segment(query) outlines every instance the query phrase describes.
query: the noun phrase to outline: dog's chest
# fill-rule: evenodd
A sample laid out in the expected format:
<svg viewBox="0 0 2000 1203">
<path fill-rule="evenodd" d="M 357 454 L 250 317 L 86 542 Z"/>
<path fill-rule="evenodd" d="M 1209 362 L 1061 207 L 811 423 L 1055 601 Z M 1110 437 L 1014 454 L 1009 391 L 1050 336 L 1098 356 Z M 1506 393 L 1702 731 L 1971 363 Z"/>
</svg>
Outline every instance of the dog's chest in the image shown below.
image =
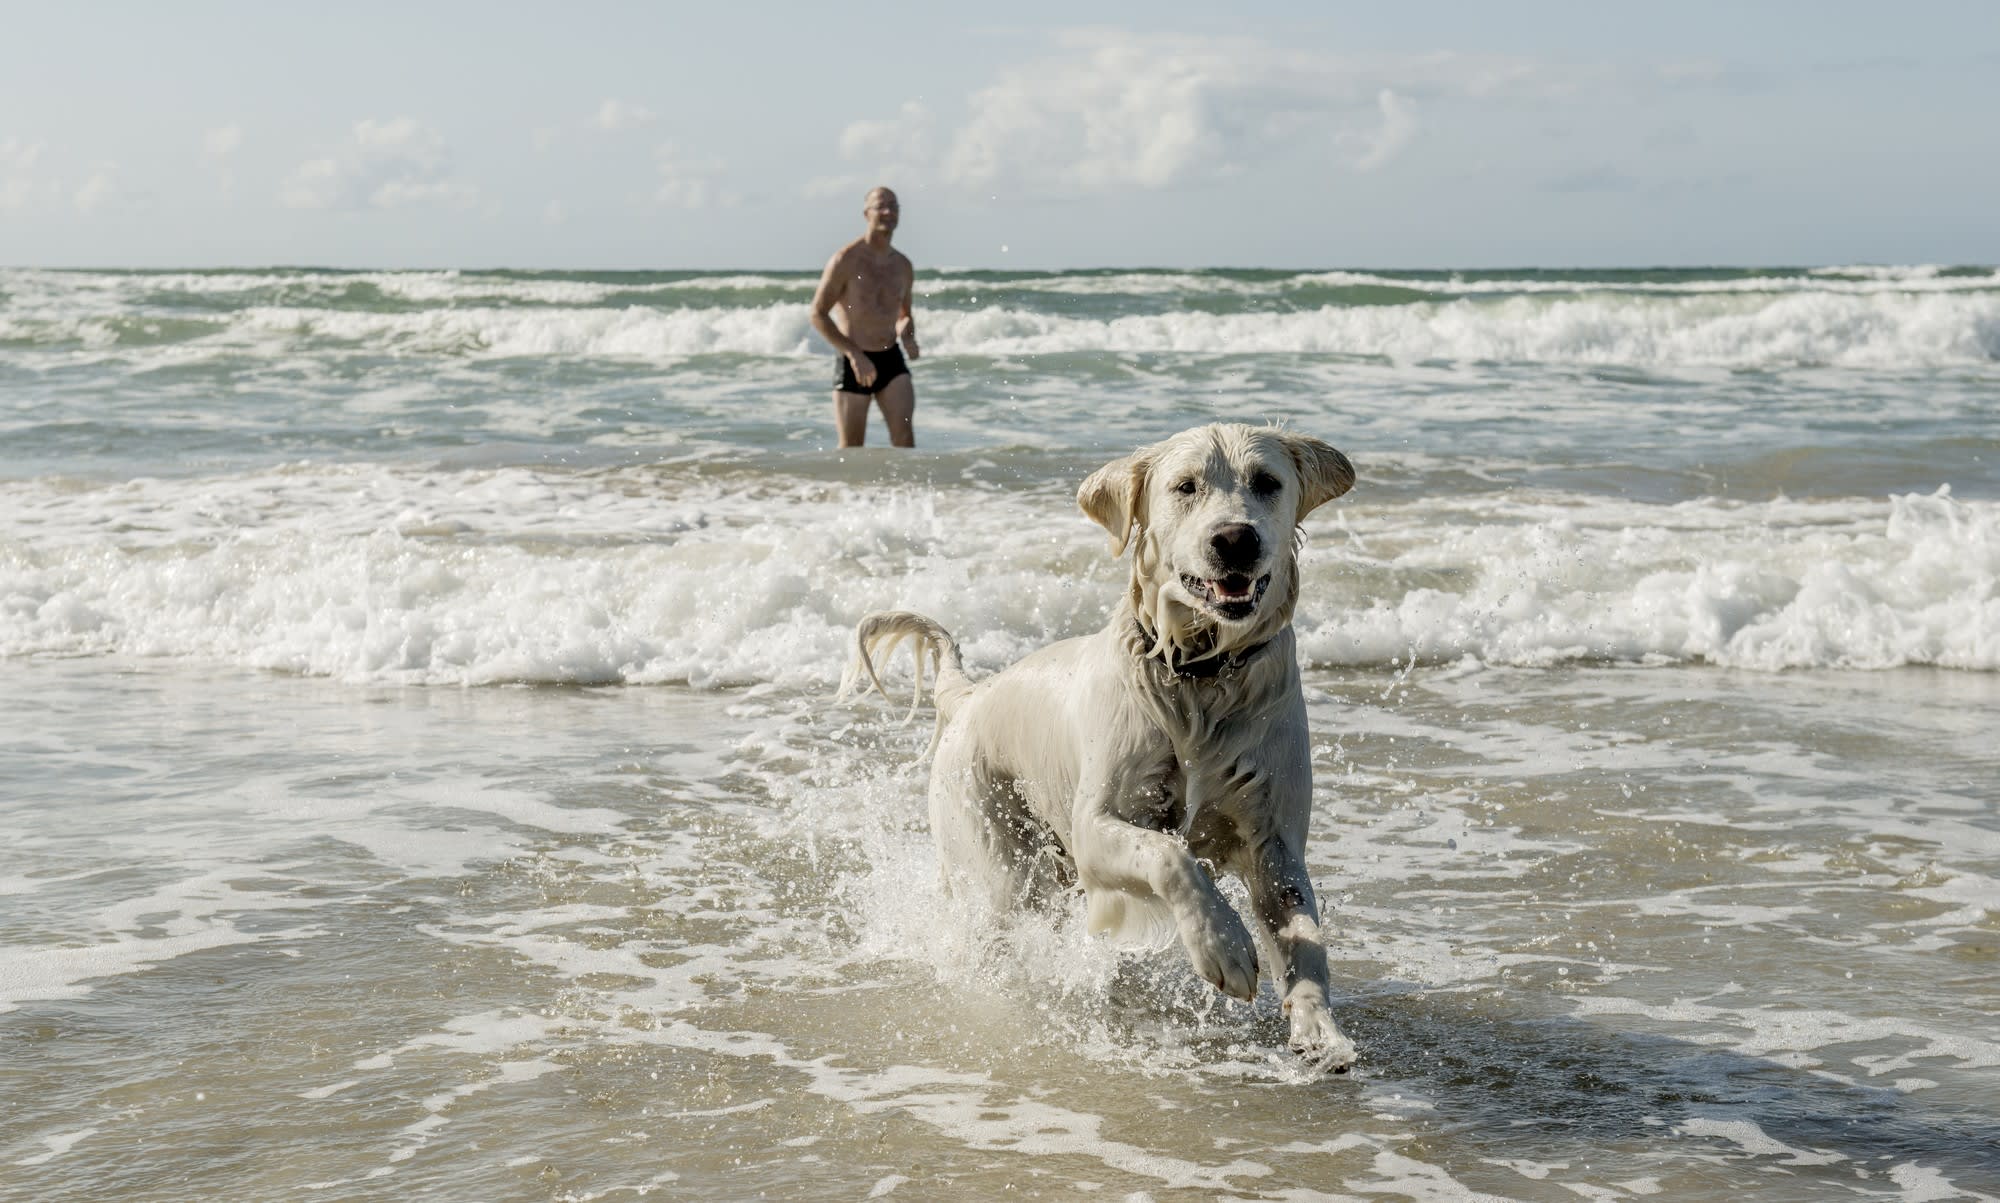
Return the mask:
<svg viewBox="0 0 2000 1203">
<path fill-rule="evenodd" d="M 1197 857 L 1223 861 L 1244 844 L 1258 842 L 1268 824 L 1272 808 L 1269 791 L 1279 732 L 1286 724 L 1285 707 L 1273 704 L 1284 692 L 1250 687 L 1263 683 L 1238 679 L 1213 682 L 1175 681 L 1159 692 L 1153 713 L 1160 741 L 1154 750 L 1143 814 L 1131 816 L 1140 825 L 1182 836 Z"/>
<path fill-rule="evenodd" d="M 1169 748 L 1157 758 L 1144 799 L 1144 813 L 1132 817 L 1138 825 L 1181 836 L 1197 856 L 1218 861 L 1228 859 L 1244 842 L 1253 838 L 1260 825 L 1257 817 L 1269 809 L 1264 790 L 1266 775 L 1253 755 L 1227 755 L 1228 748 Z"/>
</svg>

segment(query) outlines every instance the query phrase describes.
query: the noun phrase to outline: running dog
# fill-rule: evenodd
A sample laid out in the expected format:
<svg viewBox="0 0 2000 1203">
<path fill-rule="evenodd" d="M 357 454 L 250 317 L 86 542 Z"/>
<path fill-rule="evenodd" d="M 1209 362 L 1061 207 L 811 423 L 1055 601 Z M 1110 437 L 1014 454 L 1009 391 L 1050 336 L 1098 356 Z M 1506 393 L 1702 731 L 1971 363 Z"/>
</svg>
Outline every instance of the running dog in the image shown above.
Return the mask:
<svg viewBox="0 0 2000 1203">
<path fill-rule="evenodd" d="M 1291 623 L 1298 592 L 1298 525 L 1308 513 L 1353 487 L 1353 467 L 1342 453 L 1321 440 L 1274 428 L 1217 424 L 1191 429 L 1104 466 L 1083 481 L 1077 499 L 1084 513 L 1110 533 L 1113 557 L 1133 548 L 1129 590 L 1105 628 L 1052 645 L 979 682 L 966 675 L 956 641 L 933 620 L 910 612 L 873 612 L 859 622 L 850 685 L 864 675 L 882 690 L 874 661 L 908 639 L 916 643 L 919 693 L 926 660 L 934 667 L 938 721 L 929 791 L 930 820 L 951 888 L 975 890 L 1000 908 L 1050 902 L 1082 887 L 1091 931 L 1114 931 L 1158 917 L 1170 920 L 1196 972 L 1226 994 L 1249 1001 L 1257 991 L 1261 958 L 1280 991 L 1293 1049 L 1318 1068 L 1345 1073 L 1357 1054 L 1329 1011 L 1326 956 L 1304 854 L 1312 800 L 1309 736 Z M 1247 887 L 1257 938 L 1216 888 L 1214 872 L 1235 872 Z"/>
</svg>

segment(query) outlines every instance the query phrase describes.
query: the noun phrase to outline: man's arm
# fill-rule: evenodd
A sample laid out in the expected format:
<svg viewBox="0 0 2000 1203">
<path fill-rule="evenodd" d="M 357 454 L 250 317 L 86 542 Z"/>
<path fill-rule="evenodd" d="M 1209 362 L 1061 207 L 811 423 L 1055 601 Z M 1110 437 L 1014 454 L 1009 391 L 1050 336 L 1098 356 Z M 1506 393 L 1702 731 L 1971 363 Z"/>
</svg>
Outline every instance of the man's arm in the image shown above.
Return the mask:
<svg viewBox="0 0 2000 1203">
<path fill-rule="evenodd" d="M 912 307 L 914 274 L 913 265 L 905 258 L 903 264 L 903 284 L 899 316 L 900 338 L 908 359 L 914 361 L 921 357 L 916 335 Z"/>
<path fill-rule="evenodd" d="M 836 351 L 848 359 L 856 381 L 864 387 L 871 385 L 876 374 L 874 363 L 832 320 L 831 310 L 844 294 L 850 273 L 845 267 L 846 251 L 845 247 L 829 258 L 811 303 L 810 324 Z"/>
</svg>

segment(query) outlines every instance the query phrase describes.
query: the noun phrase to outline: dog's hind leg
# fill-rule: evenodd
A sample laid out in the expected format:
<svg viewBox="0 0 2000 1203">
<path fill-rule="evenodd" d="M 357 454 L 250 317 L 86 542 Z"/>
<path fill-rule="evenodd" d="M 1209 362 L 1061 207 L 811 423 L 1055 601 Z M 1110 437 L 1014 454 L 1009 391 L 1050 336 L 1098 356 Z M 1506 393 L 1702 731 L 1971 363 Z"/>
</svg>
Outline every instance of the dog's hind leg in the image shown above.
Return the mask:
<svg viewBox="0 0 2000 1203">
<path fill-rule="evenodd" d="M 1053 869 L 1012 781 L 986 772 L 976 765 L 953 764 L 958 760 L 948 740 L 933 771 L 930 788 L 930 815 L 933 834 L 943 862 L 946 884 L 951 893 L 982 898 L 998 912 L 1008 912 L 1028 902 L 1039 902 L 1056 887 Z"/>
</svg>

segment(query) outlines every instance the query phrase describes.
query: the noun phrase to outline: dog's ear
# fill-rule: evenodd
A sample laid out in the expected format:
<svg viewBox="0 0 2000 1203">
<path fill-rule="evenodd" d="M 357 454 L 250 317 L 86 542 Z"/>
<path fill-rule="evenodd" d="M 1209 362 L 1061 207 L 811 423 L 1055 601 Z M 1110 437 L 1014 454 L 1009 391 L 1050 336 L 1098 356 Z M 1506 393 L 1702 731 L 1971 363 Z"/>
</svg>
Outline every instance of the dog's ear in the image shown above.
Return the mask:
<svg viewBox="0 0 2000 1203">
<path fill-rule="evenodd" d="M 1285 446 L 1293 461 L 1301 483 L 1302 494 L 1297 514 L 1298 521 L 1322 504 L 1346 493 L 1355 483 L 1355 475 L 1351 463 L 1343 453 L 1324 441 L 1305 435 L 1287 433 L 1282 436 Z"/>
<path fill-rule="evenodd" d="M 1143 450 L 1107 464 L 1087 477 L 1079 488 L 1077 498 L 1079 506 L 1086 515 L 1111 534 L 1111 554 L 1115 558 L 1122 554 L 1129 541 L 1134 523 L 1142 520 L 1141 505 L 1150 458 Z"/>
</svg>

